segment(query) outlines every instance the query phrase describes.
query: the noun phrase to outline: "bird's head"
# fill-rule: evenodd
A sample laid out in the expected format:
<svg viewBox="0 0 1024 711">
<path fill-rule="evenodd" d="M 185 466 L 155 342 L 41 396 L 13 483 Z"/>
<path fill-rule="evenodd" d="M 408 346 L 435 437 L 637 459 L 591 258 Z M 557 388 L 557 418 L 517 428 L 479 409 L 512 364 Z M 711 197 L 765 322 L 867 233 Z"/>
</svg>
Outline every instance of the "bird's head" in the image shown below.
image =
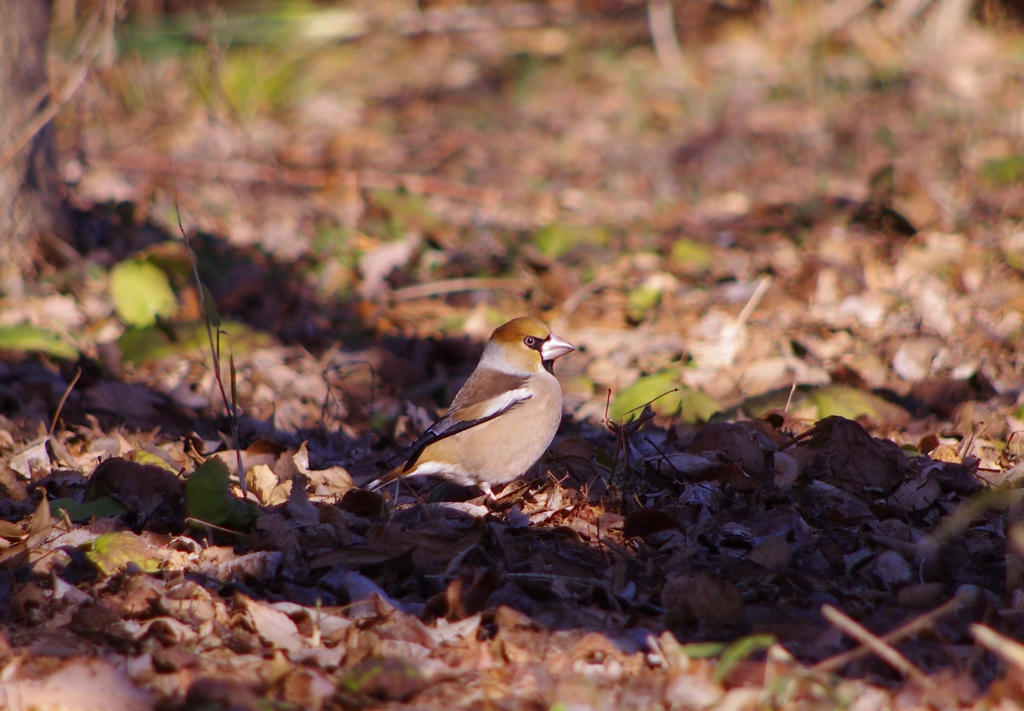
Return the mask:
<svg viewBox="0 0 1024 711">
<path fill-rule="evenodd" d="M 575 350 L 574 346 L 552 333 L 544 322 L 530 317 L 520 317 L 507 322 L 495 330 L 487 343 L 481 361 L 481 365 L 512 374 L 529 374 L 544 369 L 551 373 L 553 361 Z"/>
</svg>

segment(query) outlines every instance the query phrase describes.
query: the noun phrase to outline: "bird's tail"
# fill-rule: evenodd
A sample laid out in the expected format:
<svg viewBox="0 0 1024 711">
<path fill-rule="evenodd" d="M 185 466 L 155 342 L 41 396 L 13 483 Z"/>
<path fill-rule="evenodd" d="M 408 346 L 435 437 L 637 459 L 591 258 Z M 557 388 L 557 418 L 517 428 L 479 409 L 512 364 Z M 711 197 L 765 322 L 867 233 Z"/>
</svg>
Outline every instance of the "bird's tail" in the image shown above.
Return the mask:
<svg viewBox="0 0 1024 711">
<path fill-rule="evenodd" d="M 376 491 L 399 478 L 404 472 L 404 463 L 394 468 L 390 471 L 367 484 L 363 488 L 368 491 Z"/>
</svg>

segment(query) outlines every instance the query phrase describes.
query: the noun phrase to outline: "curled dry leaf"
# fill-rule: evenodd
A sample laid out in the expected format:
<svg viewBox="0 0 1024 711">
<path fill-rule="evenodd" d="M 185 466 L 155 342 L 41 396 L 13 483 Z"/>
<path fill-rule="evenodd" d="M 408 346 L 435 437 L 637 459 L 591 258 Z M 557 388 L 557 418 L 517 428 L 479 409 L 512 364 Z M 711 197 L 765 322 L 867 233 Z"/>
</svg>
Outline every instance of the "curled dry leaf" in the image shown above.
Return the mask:
<svg viewBox="0 0 1024 711">
<path fill-rule="evenodd" d="M 933 505 L 943 493 L 942 488 L 936 479 L 926 473 L 919 473 L 915 478 L 906 480 L 900 484 L 888 499 L 888 503 L 898 510 L 907 513 L 918 511 L 923 511 Z"/>
<path fill-rule="evenodd" d="M 809 448 L 814 455 L 804 468 L 805 475 L 837 487 L 854 494 L 870 496 L 870 492 L 889 492 L 913 474 L 913 469 L 906 454 L 893 442 L 873 437 L 858 423 L 841 417 L 830 417 L 819 422 L 805 435 L 811 437 L 803 446 Z"/>
<path fill-rule="evenodd" d="M 350 474 L 344 467 L 334 466 L 320 470 L 312 470 L 308 469 L 301 471 L 308 479 L 313 488 L 312 492 L 319 496 L 340 497 L 356 487 Z"/>
<path fill-rule="evenodd" d="M 676 452 L 664 455 L 660 454 L 648 458 L 648 462 L 658 470 L 668 469 L 681 475 L 688 480 L 697 481 L 703 481 L 713 477 L 714 472 L 718 466 L 715 462 L 704 456 L 682 452 Z"/>
<path fill-rule="evenodd" d="M 246 472 L 246 482 L 248 489 L 256 496 L 260 503 L 266 506 L 274 506 L 282 504 L 288 500 L 292 485 L 292 481 L 282 482 L 270 467 L 265 464 L 258 464 Z"/>
<path fill-rule="evenodd" d="M 687 452 L 718 461 L 720 469 L 723 464 L 736 464 L 741 472 L 754 480 L 753 484 L 764 483 L 771 480 L 774 475 L 772 464 L 776 447 L 772 439 L 762 432 L 761 428 L 744 422 L 735 423 L 717 423 L 706 425 L 699 430 L 687 447 Z M 723 478 L 717 472 L 714 478 Z M 732 474 L 731 479 L 736 482 L 736 477 Z"/>
<path fill-rule="evenodd" d="M 37 472 L 44 472 L 49 473 L 51 465 L 50 455 L 46 445 L 49 437 L 43 437 L 24 446 L 6 460 L 6 467 L 15 472 L 25 479 L 32 479 Z"/>
<path fill-rule="evenodd" d="M 280 649 L 290 654 L 297 653 L 307 646 L 299 633 L 296 625 L 288 615 L 273 608 L 268 604 L 240 594 L 236 599 L 239 608 L 244 611 L 253 629 L 263 642 L 274 649 Z"/>
<path fill-rule="evenodd" d="M 207 562 L 203 559 L 198 562 L 197 569 L 219 580 L 229 581 L 233 580 L 242 581 L 248 579 L 261 580 L 274 577 L 277 573 L 281 566 L 284 553 L 280 551 L 259 551 L 241 555 L 237 555 L 232 552 L 225 555 L 222 560 Z"/>
<path fill-rule="evenodd" d="M 179 478 L 161 466 L 140 464 L 118 457 L 112 457 L 99 464 L 90 477 L 84 501 L 92 501 L 108 496 L 127 510 L 131 516 L 131 523 L 136 526 L 150 528 L 158 532 L 180 531 L 183 527 L 184 505 L 184 486 Z"/>
</svg>

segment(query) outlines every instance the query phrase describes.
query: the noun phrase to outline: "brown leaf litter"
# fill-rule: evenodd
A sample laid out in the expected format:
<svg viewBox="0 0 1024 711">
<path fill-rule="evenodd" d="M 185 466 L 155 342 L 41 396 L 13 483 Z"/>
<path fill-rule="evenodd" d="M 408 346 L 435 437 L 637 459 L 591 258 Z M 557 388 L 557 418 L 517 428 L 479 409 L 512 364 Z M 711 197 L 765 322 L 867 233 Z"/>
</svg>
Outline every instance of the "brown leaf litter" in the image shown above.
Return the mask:
<svg viewBox="0 0 1024 711">
<path fill-rule="evenodd" d="M 15 350 L 0 357 L 0 701 L 13 708 L 440 708 L 1020 707 L 1022 562 L 1019 351 L 1023 291 L 1019 149 L 1006 132 L 1021 104 L 1013 31 L 963 25 L 951 36 L 941 8 L 804 6 L 778 11 L 708 3 L 696 8 L 656 3 L 451 4 L 355 6 L 360 31 L 338 43 L 221 44 L 217 17 L 199 18 L 208 62 L 126 47 L 56 119 L 62 170 L 79 213 L 75 249 L 39 252 L 36 297 L 3 300 L 0 325 L 41 329 L 81 355 L 78 364 Z M 541 314 L 580 349 L 558 366 L 568 414 L 549 455 L 494 503 L 432 480 L 403 485 L 383 497 L 358 488 L 387 468 L 458 390 L 496 323 L 520 313 Z M 147 329 L 127 330 L 108 297 L 109 267 L 131 257 L 162 266 L 178 298 L 176 315 Z M 196 296 L 170 215 L 181 215 L 223 322 L 241 409 L 237 441 L 217 399 Z M 209 459 L 220 460 L 260 516 L 239 530 L 190 517 L 185 482 Z M 653 382 L 659 391 L 625 405 L 621 394 Z M 673 29 L 687 40 L 668 53 Z"/>
</svg>

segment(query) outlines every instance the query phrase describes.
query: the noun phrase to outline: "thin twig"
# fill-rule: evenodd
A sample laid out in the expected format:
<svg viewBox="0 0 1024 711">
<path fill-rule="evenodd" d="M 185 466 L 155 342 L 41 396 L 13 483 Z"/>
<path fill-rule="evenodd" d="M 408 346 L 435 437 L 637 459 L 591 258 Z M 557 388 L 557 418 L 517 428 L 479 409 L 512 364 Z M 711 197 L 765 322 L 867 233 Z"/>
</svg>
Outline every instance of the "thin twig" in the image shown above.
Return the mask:
<svg viewBox="0 0 1024 711">
<path fill-rule="evenodd" d="M 938 686 L 926 675 L 889 644 L 869 631 L 861 625 L 836 608 L 826 604 L 821 609 L 822 616 L 831 624 L 867 648 L 878 657 L 898 671 L 909 677 L 926 689 L 932 692 L 938 692 Z"/>
<path fill-rule="evenodd" d="M 666 668 L 671 668 L 675 666 L 668 658 L 662 649 L 657 639 L 654 635 L 649 633 L 647 636 L 645 641 L 647 645 L 651 650 L 651 654 L 657 657 Z"/>
<path fill-rule="evenodd" d="M 567 297 L 561 304 L 561 311 L 559 319 L 564 319 L 573 312 L 591 295 L 603 289 L 612 285 L 619 280 L 619 276 L 614 274 L 605 274 L 582 286 Z"/>
<path fill-rule="evenodd" d="M 339 169 L 326 169 L 280 166 L 248 160 L 218 161 L 175 159 L 173 174 L 179 178 L 200 181 L 220 181 L 232 183 L 282 185 L 295 188 L 320 190 L 339 184 L 354 176 L 360 189 L 404 189 L 414 195 L 438 195 L 459 200 L 482 203 L 498 203 L 502 193 L 494 188 L 485 188 L 429 176 L 407 173 L 394 173 L 371 170 L 350 171 Z M 128 174 L 165 175 L 169 172 L 165 157 L 154 154 L 122 153 L 110 158 L 111 165 Z"/>
<path fill-rule="evenodd" d="M 797 383 L 795 379 L 791 386 L 791 389 L 783 412 L 788 414 L 790 407 L 792 403 L 793 397 L 797 388 Z"/>
<path fill-rule="evenodd" d="M 629 561 L 634 560 L 634 556 L 626 549 L 617 542 L 606 536 L 601 539 L 601 543 L 602 543 L 611 550 L 618 554 L 623 559 Z"/>
<path fill-rule="evenodd" d="M 749 318 L 770 286 L 772 281 L 771 277 L 767 276 L 762 279 L 739 315 L 736 320 L 737 324 L 743 326 Z"/>
<path fill-rule="evenodd" d="M 685 61 L 676 32 L 673 10 L 670 0 L 648 0 L 647 10 L 648 18 L 648 24 L 656 56 L 669 82 L 673 87 L 681 86 L 685 70 Z"/>
<path fill-rule="evenodd" d="M 236 537 L 251 541 L 255 541 L 253 534 L 235 530 L 217 525 L 194 517 L 187 517 L 183 520 L 188 524 L 194 524 L 203 528 L 208 532 L 211 530 L 219 533 Z"/>
<path fill-rule="evenodd" d="M 67 399 L 80 378 L 82 374 L 82 370 L 79 366 L 72 380 L 65 390 L 59 402 L 52 419 L 49 429 L 48 434 L 52 435 L 54 433 L 59 416 Z"/>
<path fill-rule="evenodd" d="M 391 294 L 391 298 L 396 301 L 405 301 L 463 291 L 488 290 L 502 290 L 517 293 L 522 293 L 530 287 L 525 281 L 519 279 L 503 278 L 458 278 L 431 282 L 396 289 Z"/>
<path fill-rule="evenodd" d="M 651 399 L 644 403 L 622 413 L 623 416 L 631 414 L 637 410 L 640 410 L 649 406 L 658 400 L 670 394 L 679 392 L 680 388 L 679 387 L 675 387 Z"/>
<path fill-rule="evenodd" d="M 663 461 L 671 468 L 672 468 L 671 462 L 667 456 L 662 450 L 650 437 L 644 436 L 644 441 L 646 441 L 650 446 L 654 448 Z"/>
<path fill-rule="evenodd" d="M 970 626 L 970 631 L 977 642 L 1019 670 L 1024 671 L 1024 646 L 1019 643 L 1000 634 L 988 627 L 980 624 L 974 624 Z"/>
<path fill-rule="evenodd" d="M 236 374 L 232 353 L 229 359 L 231 382 L 231 399 L 224 388 L 221 358 L 220 338 L 223 332 L 220 327 L 220 319 L 215 325 L 210 310 L 216 306 L 206 301 L 211 298 L 200 277 L 197 258 L 192 249 L 188 235 L 183 227 L 175 182 L 172 177 L 171 185 L 177 222 L 190 262 L 196 287 L 199 294 L 200 305 L 211 351 L 211 355 L 214 372 L 214 379 L 219 389 L 226 411 L 233 441 L 231 444 L 235 450 L 239 484 L 244 498 L 248 493 L 247 482 L 242 459 L 238 418 Z"/>
<path fill-rule="evenodd" d="M 970 601 L 964 596 L 956 596 L 932 610 L 923 614 L 881 637 L 882 642 L 890 645 L 895 644 L 920 632 L 930 627 L 940 618 L 952 612 L 958 611 Z M 871 649 L 867 647 L 860 647 L 825 659 L 810 667 L 809 671 L 828 673 L 839 671 L 852 662 L 871 653 Z"/>
</svg>

